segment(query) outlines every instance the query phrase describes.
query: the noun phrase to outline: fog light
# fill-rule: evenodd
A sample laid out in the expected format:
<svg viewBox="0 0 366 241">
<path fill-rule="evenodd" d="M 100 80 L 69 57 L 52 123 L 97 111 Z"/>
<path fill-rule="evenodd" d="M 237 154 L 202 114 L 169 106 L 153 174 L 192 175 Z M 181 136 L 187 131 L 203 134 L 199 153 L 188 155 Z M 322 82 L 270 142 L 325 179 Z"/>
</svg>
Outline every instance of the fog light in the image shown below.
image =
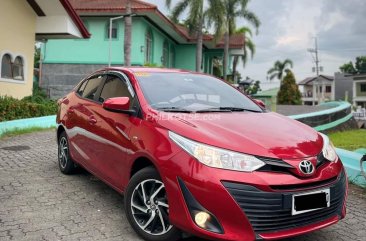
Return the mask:
<svg viewBox="0 0 366 241">
<path fill-rule="evenodd" d="M 194 197 L 182 180 L 182 179 L 178 177 L 178 182 L 180 187 L 182 191 L 183 196 L 187 206 L 193 222 L 198 226 L 198 227 L 211 232 L 222 234 L 224 233 L 224 231 L 221 225 L 215 216 L 201 205 Z"/>
<path fill-rule="evenodd" d="M 203 228 L 207 227 L 206 226 L 206 224 L 207 220 L 211 217 L 210 216 L 208 213 L 204 212 L 198 212 L 195 216 L 195 221 L 197 225 Z"/>
</svg>

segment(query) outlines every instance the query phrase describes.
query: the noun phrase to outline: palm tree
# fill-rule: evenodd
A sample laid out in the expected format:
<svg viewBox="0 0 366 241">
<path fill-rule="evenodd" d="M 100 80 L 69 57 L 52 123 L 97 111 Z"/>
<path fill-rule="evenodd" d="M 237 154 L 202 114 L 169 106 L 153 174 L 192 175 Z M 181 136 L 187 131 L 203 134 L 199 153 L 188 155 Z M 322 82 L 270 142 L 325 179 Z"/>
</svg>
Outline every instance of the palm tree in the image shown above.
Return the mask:
<svg viewBox="0 0 366 241">
<path fill-rule="evenodd" d="M 245 19 L 248 23 L 256 28 L 256 32 L 258 33 L 258 29 L 260 25 L 260 20 L 254 13 L 247 9 L 247 6 L 250 0 L 210 0 L 210 7 L 207 12 L 209 25 L 214 24 L 215 34 L 215 39 L 218 40 L 224 36 L 224 53 L 223 70 L 224 80 L 227 76 L 227 66 L 229 55 L 229 50 L 230 36 L 235 32 L 236 26 L 236 20 L 239 18 Z"/>
<path fill-rule="evenodd" d="M 131 35 L 132 29 L 131 4 L 131 0 L 127 0 L 126 13 L 125 20 L 125 24 L 124 43 L 124 65 L 127 66 L 131 66 Z"/>
<path fill-rule="evenodd" d="M 188 14 L 188 19 L 189 33 L 195 35 L 197 39 L 196 56 L 196 71 L 199 72 L 201 71 L 202 55 L 203 37 L 204 15 L 204 11 L 203 7 L 204 3 L 204 0 L 180 0 L 175 6 L 172 11 L 171 16 L 172 19 L 176 21 L 182 13 L 189 9 Z M 170 10 L 171 4 L 171 0 L 166 0 L 166 5 Z"/>
<path fill-rule="evenodd" d="M 243 50 L 244 52 L 242 56 L 241 54 L 242 63 L 243 61 L 243 66 L 245 66 L 248 60 L 249 51 L 250 53 L 251 58 L 253 58 L 256 49 L 255 45 L 251 39 L 252 35 L 252 33 L 251 29 L 246 27 L 242 27 L 242 28 L 235 30 L 235 34 L 242 34 L 244 35 L 245 43 Z M 234 80 L 235 82 L 235 77 L 238 61 L 239 63 L 239 55 L 235 55 L 233 58 L 233 72 Z"/>
<path fill-rule="evenodd" d="M 278 60 L 274 63 L 274 66 L 266 73 L 269 75 L 269 79 L 272 80 L 275 78 L 279 79 L 281 82 L 285 72 L 286 73 L 289 72 L 291 67 L 292 68 L 293 68 L 293 64 L 292 60 L 288 59 L 286 59 L 282 62 Z M 290 68 L 288 68 L 289 65 Z"/>
</svg>

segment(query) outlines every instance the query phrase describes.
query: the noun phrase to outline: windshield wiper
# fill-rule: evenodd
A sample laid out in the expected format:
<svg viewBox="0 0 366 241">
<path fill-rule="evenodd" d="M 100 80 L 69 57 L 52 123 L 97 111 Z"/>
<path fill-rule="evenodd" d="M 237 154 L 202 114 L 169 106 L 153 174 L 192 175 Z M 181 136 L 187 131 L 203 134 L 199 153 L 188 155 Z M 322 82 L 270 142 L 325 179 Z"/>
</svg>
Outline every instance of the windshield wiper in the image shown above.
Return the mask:
<svg viewBox="0 0 366 241">
<path fill-rule="evenodd" d="M 187 113 L 191 113 L 192 111 L 182 108 L 176 107 L 159 107 L 161 108 L 157 108 L 157 110 L 165 112 L 176 112 Z"/>
<path fill-rule="evenodd" d="M 197 113 L 210 112 L 240 112 L 244 111 L 255 112 L 257 113 L 262 112 L 256 110 L 243 108 L 237 107 L 214 107 L 212 108 L 204 109 L 196 111 Z"/>
</svg>

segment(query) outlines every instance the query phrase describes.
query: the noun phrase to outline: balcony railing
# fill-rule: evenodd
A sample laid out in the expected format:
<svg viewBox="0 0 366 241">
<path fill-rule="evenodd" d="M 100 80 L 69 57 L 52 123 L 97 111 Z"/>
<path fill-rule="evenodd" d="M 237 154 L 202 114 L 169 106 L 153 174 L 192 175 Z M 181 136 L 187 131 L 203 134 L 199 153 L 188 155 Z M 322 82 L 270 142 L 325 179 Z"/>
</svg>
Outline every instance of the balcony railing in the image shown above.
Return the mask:
<svg viewBox="0 0 366 241">
<path fill-rule="evenodd" d="M 311 92 L 303 92 L 302 95 L 302 97 L 307 98 L 312 98 L 313 97 L 313 93 Z"/>
</svg>

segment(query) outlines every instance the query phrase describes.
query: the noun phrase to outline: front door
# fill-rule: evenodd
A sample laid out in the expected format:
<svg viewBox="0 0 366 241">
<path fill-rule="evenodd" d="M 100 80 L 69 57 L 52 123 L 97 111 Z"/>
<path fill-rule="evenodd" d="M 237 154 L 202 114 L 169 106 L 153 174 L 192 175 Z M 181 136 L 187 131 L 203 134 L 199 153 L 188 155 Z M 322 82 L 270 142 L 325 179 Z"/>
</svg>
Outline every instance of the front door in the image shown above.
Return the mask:
<svg viewBox="0 0 366 241">
<path fill-rule="evenodd" d="M 98 137 L 98 145 L 96 154 L 96 166 L 103 179 L 107 181 L 114 186 L 121 189 L 122 180 L 126 178 L 128 167 L 126 161 L 127 153 L 131 152 L 132 148 L 129 134 L 131 126 L 131 120 L 136 117 L 121 113 L 112 112 L 104 109 L 101 104 L 107 99 L 117 97 L 130 97 L 130 108 L 132 109 L 137 102 L 135 95 L 131 86 L 128 81 L 127 77 L 118 73 L 113 74 L 108 74 L 103 87 L 98 98 L 99 105 L 94 105 L 92 111 L 96 119 L 96 123 L 94 126 L 93 131 Z"/>
</svg>

